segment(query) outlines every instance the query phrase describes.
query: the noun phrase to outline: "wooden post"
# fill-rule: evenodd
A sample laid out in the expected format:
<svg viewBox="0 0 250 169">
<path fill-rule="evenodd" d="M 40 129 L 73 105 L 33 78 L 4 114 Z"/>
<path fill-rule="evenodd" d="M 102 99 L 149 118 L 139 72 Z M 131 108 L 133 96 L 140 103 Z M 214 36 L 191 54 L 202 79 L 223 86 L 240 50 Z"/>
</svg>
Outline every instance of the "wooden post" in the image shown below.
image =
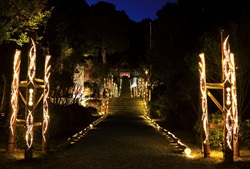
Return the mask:
<svg viewBox="0 0 250 169">
<path fill-rule="evenodd" d="M 35 98 L 35 89 L 36 91 L 35 85 L 35 81 L 34 81 L 36 70 L 36 48 L 35 44 L 36 40 L 36 35 L 35 33 L 31 33 L 30 35 L 30 39 L 29 46 L 30 48 L 28 56 L 28 66 L 27 77 L 26 96 L 26 102 L 27 100 L 25 116 L 26 118 L 26 134 L 25 139 L 26 137 L 25 155 L 25 159 L 31 159 L 33 155 L 33 133 L 34 127 L 33 129 L 34 122 L 33 118 L 34 114 Z"/>
<path fill-rule="evenodd" d="M 223 47 L 223 55 L 222 59 L 223 67 L 222 71 L 223 73 L 223 79 L 222 79 L 224 83 L 223 94 L 223 107 L 224 127 L 224 162 L 227 163 L 233 163 L 233 156 L 234 152 L 233 151 L 233 147 L 234 127 L 234 123 L 232 105 L 233 101 L 232 96 L 232 75 L 230 49 L 228 43 L 228 37 L 224 40 Z"/>
<path fill-rule="evenodd" d="M 43 103 L 43 116 L 42 133 L 42 152 L 45 153 L 47 152 L 47 144 L 48 134 L 49 116 L 49 100 L 48 102 L 49 97 L 50 87 L 49 83 L 50 71 L 50 64 L 49 64 L 51 56 L 50 55 L 46 55 L 45 58 L 44 76 L 44 86 Z"/>
<path fill-rule="evenodd" d="M 13 79 L 11 87 L 11 100 L 10 102 L 11 106 L 10 119 L 9 136 L 8 141 L 8 145 L 7 150 L 10 151 L 14 151 L 15 147 L 16 128 L 16 119 L 19 107 L 18 106 L 19 85 L 20 72 L 21 56 L 21 52 L 20 50 L 16 50 L 14 58 L 13 73 Z"/>
<path fill-rule="evenodd" d="M 204 53 L 202 53 L 199 55 L 200 59 L 199 65 L 200 75 L 200 94 L 201 104 L 202 114 L 201 119 L 202 129 L 202 141 L 204 153 L 204 158 L 206 158 L 210 156 L 210 152 L 209 137 L 208 114 L 207 97 L 207 88 L 206 77 L 206 73 L 205 58 Z"/>
</svg>

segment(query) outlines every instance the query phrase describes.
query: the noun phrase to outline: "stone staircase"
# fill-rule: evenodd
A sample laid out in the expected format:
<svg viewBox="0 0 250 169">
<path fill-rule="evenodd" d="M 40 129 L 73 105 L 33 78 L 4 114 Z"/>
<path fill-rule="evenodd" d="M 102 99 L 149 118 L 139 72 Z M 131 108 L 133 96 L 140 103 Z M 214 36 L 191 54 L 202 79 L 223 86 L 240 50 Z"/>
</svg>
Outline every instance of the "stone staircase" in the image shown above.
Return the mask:
<svg viewBox="0 0 250 169">
<path fill-rule="evenodd" d="M 111 98 L 109 99 L 108 112 L 110 114 L 119 114 L 119 112 L 134 113 L 138 113 L 142 114 L 143 112 L 143 102 L 142 98 L 135 98 L 131 97 L 131 93 L 130 86 L 129 78 L 125 77 L 122 78 L 122 83 L 121 94 L 119 98 Z"/>
<path fill-rule="evenodd" d="M 122 84 L 121 93 L 120 97 L 131 97 L 130 82 L 129 78 L 125 77 L 123 77 L 122 80 Z"/>
<path fill-rule="evenodd" d="M 143 102 L 142 98 L 137 98 L 127 97 L 125 98 L 112 98 L 109 100 L 108 111 L 109 114 L 116 114 L 120 112 L 134 113 L 138 113 L 143 114 Z"/>
</svg>

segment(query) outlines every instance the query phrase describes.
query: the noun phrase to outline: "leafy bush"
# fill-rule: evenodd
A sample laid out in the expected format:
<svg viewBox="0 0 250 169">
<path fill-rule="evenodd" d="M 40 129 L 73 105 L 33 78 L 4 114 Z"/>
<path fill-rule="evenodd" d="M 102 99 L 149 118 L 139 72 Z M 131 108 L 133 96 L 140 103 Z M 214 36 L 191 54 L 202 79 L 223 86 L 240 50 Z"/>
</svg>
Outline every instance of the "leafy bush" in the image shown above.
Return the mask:
<svg viewBox="0 0 250 169">
<path fill-rule="evenodd" d="M 161 118 L 162 116 L 162 114 L 159 106 L 155 105 L 151 102 L 150 101 L 148 105 L 150 112 L 149 110 L 149 114 L 150 118 Z"/>
<path fill-rule="evenodd" d="M 210 127 L 209 134 L 210 134 L 209 137 L 210 147 L 211 149 L 220 150 L 220 151 L 223 150 L 223 128 L 221 129 L 211 129 Z M 223 126 L 223 117 L 221 112 L 215 112 L 214 115 L 213 113 L 209 119 L 209 124 L 213 124 Z"/>
<path fill-rule="evenodd" d="M 213 129 L 209 129 L 209 138 L 210 148 L 216 150 L 222 150 L 223 148 L 223 130 Z M 210 124 L 223 125 L 223 121 L 222 114 L 221 112 L 217 112 L 213 114 L 209 117 L 209 122 Z M 201 133 L 203 129 L 203 127 L 201 121 L 197 121 L 193 129 L 195 133 L 197 142 L 200 143 L 201 143 Z"/>
<path fill-rule="evenodd" d="M 25 137 L 26 127 L 24 126 L 17 126 L 16 129 L 16 135 L 15 142 L 15 146 L 19 148 L 24 148 L 25 144 L 26 144 Z"/>
<path fill-rule="evenodd" d="M 222 151 L 223 149 L 223 130 L 220 130 L 210 129 L 209 134 L 210 134 L 209 137 L 210 148 L 216 150 Z"/>
<path fill-rule="evenodd" d="M 245 119 L 242 123 L 240 120 L 239 125 L 239 138 L 240 142 L 244 145 L 249 145 L 250 143 L 250 121 L 248 118 L 246 121 Z"/>
<path fill-rule="evenodd" d="M 58 135 L 56 134 L 67 132 L 65 131 L 73 130 L 78 127 L 82 126 L 90 121 L 91 121 L 92 115 L 93 112 L 96 111 L 95 109 L 91 108 L 85 108 L 77 104 L 73 104 L 71 105 L 66 106 L 60 105 L 53 105 L 53 107 L 51 109 L 50 117 L 49 132 L 51 136 Z"/>
</svg>

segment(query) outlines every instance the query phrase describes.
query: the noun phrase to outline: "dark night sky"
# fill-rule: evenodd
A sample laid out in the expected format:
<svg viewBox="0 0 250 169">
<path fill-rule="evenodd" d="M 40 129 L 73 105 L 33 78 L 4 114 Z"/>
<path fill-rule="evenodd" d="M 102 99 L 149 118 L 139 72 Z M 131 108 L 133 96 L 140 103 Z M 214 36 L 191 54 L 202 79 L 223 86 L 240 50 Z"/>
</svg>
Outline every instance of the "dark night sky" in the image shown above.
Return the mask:
<svg viewBox="0 0 250 169">
<path fill-rule="evenodd" d="M 168 2 L 175 2 L 178 0 L 102 0 L 103 1 L 114 4 L 115 5 L 117 10 L 124 10 L 131 20 L 133 20 L 137 22 L 139 22 L 143 19 L 147 18 L 151 18 L 152 20 L 156 19 L 156 12 L 160 9 Z M 85 1 L 90 5 L 95 4 L 101 0 L 87 0 Z"/>
</svg>

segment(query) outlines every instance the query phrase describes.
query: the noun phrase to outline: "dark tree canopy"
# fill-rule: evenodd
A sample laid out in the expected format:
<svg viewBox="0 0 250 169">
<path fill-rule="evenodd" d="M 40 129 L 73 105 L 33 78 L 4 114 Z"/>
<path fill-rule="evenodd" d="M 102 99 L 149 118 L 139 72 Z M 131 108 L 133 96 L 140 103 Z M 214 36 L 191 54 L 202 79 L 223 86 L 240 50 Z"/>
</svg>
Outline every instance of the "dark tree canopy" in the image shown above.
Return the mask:
<svg viewBox="0 0 250 169">
<path fill-rule="evenodd" d="M 208 81 L 213 82 L 220 82 L 221 77 L 221 39 L 220 34 L 223 29 L 223 37 L 230 35 L 229 41 L 231 47 L 231 51 L 235 53 L 236 65 L 240 68 L 237 70 L 238 92 L 240 109 L 239 110 L 240 115 L 243 115 L 249 105 L 249 91 L 246 89 L 249 88 L 249 58 L 249 48 L 245 46 L 250 43 L 249 38 L 250 8 L 246 1 L 240 0 L 224 0 L 220 1 L 212 0 L 178 0 L 177 3 L 168 3 L 160 10 L 157 13 L 158 18 L 155 22 L 155 30 L 153 33 L 151 57 L 152 71 L 152 78 L 153 82 L 162 82 L 166 87 L 166 96 L 165 103 L 171 103 L 165 106 L 166 111 L 175 113 L 178 118 L 185 116 L 185 112 L 189 117 L 194 112 L 198 112 L 198 103 L 193 100 L 199 99 L 199 88 L 198 54 L 204 51 L 207 58 L 208 70 Z M 186 106 L 195 108 L 191 114 L 185 111 L 188 110 Z"/>
<path fill-rule="evenodd" d="M 54 84 L 61 83 L 67 79 L 68 85 L 71 85 L 73 72 L 75 64 L 82 62 L 87 58 L 94 60 L 95 65 L 100 66 L 96 71 L 95 78 L 98 79 L 98 74 L 103 69 L 107 70 L 110 65 L 105 66 L 101 65 L 105 57 L 108 64 L 118 60 L 125 56 L 136 62 L 144 62 L 147 68 L 151 68 L 151 82 L 156 86 L 159 84 L 165 84 L 159 88 L 166 91 L 161 92 L 167 94 L 167 98 L 162 98 L 162 102 L 166 103 L 164 108 L 168 108 L 181 118 L 186 109 L 191 112 L 196 110 L 198 106 L 196 101 L 198 97 L 199 76 L 197 67 L 198 61 L 198 53 L 205 52 L 209 57 L 207 62 L 211 65 L 210 70 L 209 80 L 217 81 L 219 79 L 220 71 L 218 58 L 220 57 L 220 32 L 222 29 L 224 35 L 230 35 L 230 44 L 235 55 L 238 66 L 243 68 L 238 70 L 240 80 L 239 84 L 243 97 L 249 98 L 249 91 L 247 90 L 249 86 L 249 59 L 250 52 L 248 47 L 250 34 L 249 28 L 250 22 L 250 8 L 245 0 L 178 0 L 177 3 L 166 3 L 157 13 L 158 18 L 153 21 L 149 19 L 145 19 L 138 23 L 131 21 L 124 11 L 118 11 L 114 5 L 110 3 L 102 2 L 89 6 L 85 0 L 48 0 L 48 3 L 44 0 L 33 1 L 21 0 L 0 1 L 0 38 L 1 48 L 12 50 L 16 47 L 9 44 L 8 48 L 1 42 L 13 40 L 21 45 L 24 41 L 24 36 L 27 32 L 35 30 L 40 37 L 43 36 L 42 43 L 39 44 L 39 52 L 48 49 L 52 56 Z M 241 101 L 244 108 L 243 112 L 247 109 L 248 101 Z M 48 24 L 46 18 L 50 16 Z M 51 15 L 49 10 L 53 8 Z M 150 34 L 150 23 L 151 25 L 151 37 Z M 10 51 L 4 52 L 9 55 Z M 7 63 L 12 63 L 9 59 Z M 100 78 L 105 76 L 103 73 Z M 4 74 L 3 70 L 0 71 Z"/>
<path fill-rule="evenodd" d="M 50 16 L 50 10 L 47 10 L 46 7 L 47 0 L 38 0 L 34 1 L 24 0 L 10 0 L 6 1 L 1 1 L 0 4 L 0 45 L 4 41 L 14 41 L 19 45 L 24 45 L 22 44 L 28 41 L 27 35 L 28 37 L 28 32 L 32 32 L 36 31 L 40 28 L 45 26 L 47 18 Z"/>
<path fill-rule="evenodd" d="M 127 50 L 129 45 L 128 44 L 128 24 L 129 20 L 127 16 L 124 11 L 117 11 L 114 5 L 109 3 L 104 2 L 100 2 L 91 6 L 84 17 L 80 20 L 80 26 L 78 29 L 78 40 L 76 45 L 80 45 L 80 49 L 82 49 L 82 54 L 86 56 L 87 55 L 97 56 L 101 52 L 105 52 L 110 55 L 117 52 L 121 53 Z"/>
</svg>

